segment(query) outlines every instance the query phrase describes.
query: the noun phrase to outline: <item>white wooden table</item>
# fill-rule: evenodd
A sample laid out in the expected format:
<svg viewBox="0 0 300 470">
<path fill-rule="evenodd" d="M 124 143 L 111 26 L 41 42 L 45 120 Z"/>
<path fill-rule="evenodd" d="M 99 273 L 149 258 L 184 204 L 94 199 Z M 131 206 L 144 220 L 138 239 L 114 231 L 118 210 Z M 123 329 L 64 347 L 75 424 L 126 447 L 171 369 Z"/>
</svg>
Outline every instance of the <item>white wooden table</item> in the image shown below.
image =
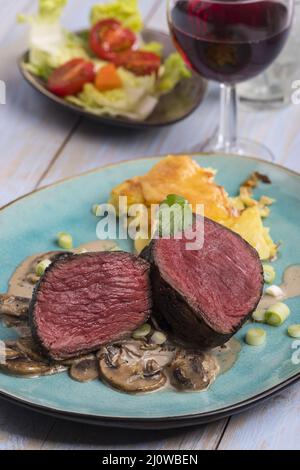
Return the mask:
<svg viewBox="0 0 300 470">
<path fill-rule="evenodd" d="M 0 206 L 34 189 L 66 177 L 113 162 L 140 157 L 176 152 L 188 152 L 199 148 L 199 142 L 204 142 L 215 129 L 218 109 L 218 97 L 216 87 L 211 87 L 203 105 L 188 119 L 170 128 L 137 132 L 108 128 L 80 118 L 49 103 L 22 81 L 15 62 L 26 46 L 26 28 L 16 25 L 15 17 L 18 12 L 32 12 L 36 7 L 36 0 L 20 0 L 16 1 L 0 0 L 1 23 L 0 34 L 0 79 L 7 83 L 7 104 L 0 106 Z M 205 426 L 182 430 L 141 432 L 104 429 L 50 418 L 0 401 L 0 449 L 300 449 L 300 382 L 250 412 Z M 243 109 L 240 115 L 240 131 L 249 137 L 263 142 L 272 149 L 278 163 L 300 171 L 300 106 L 292 105 L 282 110 L 274 112 L 253 112 Z M 65 18 L 67 26 L 74 29 L 86 26 L 89 8 L 97 0 L 69 0 Z M 166 2 L 161 0 L 140 0 L 146 22 L 153 27 L 166 30 Z"/>
</svg>

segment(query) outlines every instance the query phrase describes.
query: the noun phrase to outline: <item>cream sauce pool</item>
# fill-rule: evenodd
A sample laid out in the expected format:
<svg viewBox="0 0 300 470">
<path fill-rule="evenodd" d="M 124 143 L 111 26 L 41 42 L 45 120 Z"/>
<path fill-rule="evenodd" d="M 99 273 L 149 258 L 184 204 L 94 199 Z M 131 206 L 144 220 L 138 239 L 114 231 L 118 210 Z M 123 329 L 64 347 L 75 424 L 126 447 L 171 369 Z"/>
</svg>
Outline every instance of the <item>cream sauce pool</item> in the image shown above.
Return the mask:
<svg viewBox="0 0 300 470">
<path fill-rule="evenodd" d="M 25 259 L 17 268 L 10 279 L 9 282 L 8 294 L 11 295 L 27 298 L 31 298 L 35 284 L 39 279 L 35 274 L 35 266 L 41 261 L 45 259 L 49 259 L 51 260 L 59 254 L 63 254 L 63 251 L 52 251 L 46 253 L 36 254 Z M 114 243 L 109 241 L 103 241 L 97 240 L 80 245 L 73 253 L 79 253 L 85 250 L 88 252 L 111 251 L 116 250 L 118 246 Z"/>
<path fill-rule="evenodd" d="M 265 312 L 277 302 L 286 300 L 300 296 L 300 265 L 290 265 L 284 272 L 282 282 L 280 286 L 283 293 L 284 294 L 280 297 L 275 298 L 269 295 L 264 294 L 258 306 L 257 310 L 261 312 Z"/>
</svg>

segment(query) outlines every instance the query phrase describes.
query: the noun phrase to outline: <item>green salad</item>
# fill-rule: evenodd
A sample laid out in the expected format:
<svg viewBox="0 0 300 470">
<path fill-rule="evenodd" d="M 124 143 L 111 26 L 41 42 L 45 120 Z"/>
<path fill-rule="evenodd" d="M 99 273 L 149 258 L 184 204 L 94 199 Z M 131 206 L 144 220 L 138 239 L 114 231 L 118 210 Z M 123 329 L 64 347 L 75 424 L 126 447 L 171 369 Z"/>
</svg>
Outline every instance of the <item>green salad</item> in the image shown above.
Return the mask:
<svg viewBox="0 0 300 470">
<path fill-rule="evenodd" d="M 172 53 L 165 61 L 162 57 L 164 47 L 158 42 L 143 43 L 140 33 L 143 29 L 143 23 L 137 0 L 116 0 L 111 3 L 95 5 L 90 12 L 90 30 L 80 34 L 74 34 L 63 27 L 61 19 L 67 0 L 39 0 L 39 8 L 37 14 L 33 16 L 19 15 L 19 21 L 28 23 L 30 27 L 29 54 L 28 62 L 25 66 L 30 72 L 44 80 L 49 91 L 84 109 L 97 115 L 125 116 L 132 119 L 145 120 L 153 111 L 161 96 L 170 92 L 183 78 L 187 78 L 191 75 L 179 53 Z"/>
</svg>

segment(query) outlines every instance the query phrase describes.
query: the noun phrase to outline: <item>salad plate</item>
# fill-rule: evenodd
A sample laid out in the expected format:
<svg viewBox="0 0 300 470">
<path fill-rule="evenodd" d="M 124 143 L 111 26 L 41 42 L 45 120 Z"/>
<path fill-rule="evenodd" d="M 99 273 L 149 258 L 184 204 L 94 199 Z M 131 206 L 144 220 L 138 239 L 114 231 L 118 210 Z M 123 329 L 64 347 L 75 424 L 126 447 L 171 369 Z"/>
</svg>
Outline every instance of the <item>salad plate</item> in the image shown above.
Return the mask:
<svg viewBox="0 0 300 470">
<path fill-rule="evenodd" d="M 300 354 L 296 354 L 300 344 L 287 335 L 287 326 L 300 322 L 300 298 L 295 296 L 286 301 L 292 313 L 284 325 L 276 328 L 264 324 L 268 341 L 260 347 L 251 347 L 245 343 L 244 338 L 251 325 L 247 324 L 234 336 L 242 346 L 238 359 L 232 368 L 218 378 L 208 391 L 183 393 L 167 389 L 140 395 L 130 395 L 114 390 L 97 380 L 86 384 L 71 381 L 66 373 L 32 379 L 17 378 L 0 373 L 0 396 L 34 410 L 63 418 L 103 425 L 133 428 L 170 428 L 208 422 L 243 411 L 280 391 L 300 378 Z M 27 256 L 57 249 L 54 239 L 56 234 L 62 230 L 72 233 L 76 247 L 96 238 L 96 220 L 90 209 L 93 202 L 107 203 L 113 188 L 131 178 L 145 174 L 163 157 L 156 157 L 131 161 L 109 166 L 53 185 L 28 195 L 3 208 L 0 212 L 0 258 L 1 262 L 0 291 L 6 293 L 9 279 L 16 268 Z M 213 155 L 198 154 L 190 156 L 202 167 L 215 168 L 218 172 L 215 180 L 233 197 L 238 191 L 240 184 L 255 172 L 268 176 L 272 183 L 256 190 L 258 196 L 263 195 L 277 200 L 267 221 L 275 241 L 281 241 L 280 253 L 274 264 L 279 282 L 286 268 L 291 265 L 300 264 L 299 229 L 300 194 L 300 175 L 273 164 L 254 159 L 231 155 Z M 2 340 L 13 340 L 16 332 L 1 325 L 0 336 Z M 133 250 L 132 242 L 124 240 L 115 240 L 122 249 L 129 252 Z"/>
<path fill-rule="evenodd" d="M 195 73 L 189 78 L 182 79 L 173 91 L 161 97 L 151 115 L 144 120 L 136 120 L 118 116 L 99 116 L 51 93 L 47 88 L 44 80 L 38 77 L 29 71 L 26 66 L 28 62 L 29 53 L 28 51 L 22 55 L 19 61 L 19 68 L 25 80 L 36 90 L 44 96 L 62 107 L 70 110 L 90 119 L 95 120 L 102 124 L 123 127 L 141 129 L 155 127 L 169 126 L 186 118 L 196 110 L 203 100 L 207 87 L 207 82 Z M 144 42 L 158 42 L 163 45 L 164 53 L 166 57 L 175 51 L 173 45 L 169 36 L 162 32 L 151 29 L 145 29 L 142 34 Z"/>
<path fill-rule="evenodd" d="M 46 2 L 39 0 L 37 14 L 32 16 L 20 15 L 20 21 L 28 23 L 30 29 L 29 40 L 29 50 L 19 59 L 19 68 L 24 78 L 33 88 L 52 101 L 63 107 L 104 124 L 122 127 L 139 128 L 146 128 L 171 125 L 189 116 L 200 104 L 205 94 L 206 82 L 194 73 L 189 71 L 178 53 L 174 49 L 171 39 L 167 34 L 151 29 L 145 29 L 137 1 L 133 0 L 125 4 L 119 0 L 107 4 L 93 5 L 90 15 L 91 29 L 75 33 L 65 30 L 60 19 L 66 2 Z"/>
</svg>

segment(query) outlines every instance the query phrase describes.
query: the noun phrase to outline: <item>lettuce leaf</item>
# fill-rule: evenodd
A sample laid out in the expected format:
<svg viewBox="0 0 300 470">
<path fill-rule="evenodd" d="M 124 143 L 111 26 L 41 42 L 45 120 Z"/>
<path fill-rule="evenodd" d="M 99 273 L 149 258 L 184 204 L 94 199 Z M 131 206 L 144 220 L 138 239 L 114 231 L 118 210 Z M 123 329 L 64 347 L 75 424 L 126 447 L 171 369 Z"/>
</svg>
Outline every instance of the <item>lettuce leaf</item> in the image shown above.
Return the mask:
<svg viewBox="0 0 300 470">
<path fill-rule="evenodd" d="M 123 88 L 102 92 L 98 91 L 93 84 L 86 84 L 82 93 L 75 97 L 71 96 L 66 98 L 68 101 L 98 115 L 107 114 L 115 116 L 123 116 L 135 119 L 146 119 L 152 112 L 159 100 L 154 96 L 155 84 L 156 78 L 154 74 L 143 77 L 138 77 L 121 67 L 118 71 L 123 83 Z"/>
<path fill-rule="evenodd" d="M 162 56 L 163 50 L 163 46 L 161 43 L 154 41 L 147 43 L 143 43 L 140 45 L 140 49 L 143 51 L 150 52 L 154 53 L 160 56 Z"/>
<path fill-rule="evenodd" d="M 114 2 L 105 4 L 98 4 L 93 7 L 91 11 L 91 21 L 92 25 L 93 25 L 100 21 L 105 19 L 112 18 L 119 20 L 125 27 L 130 29 L 135 32 L 140 32 L 143 28 L 143 23 L 141 14 L 139 10 L 138 4 L 138 0 L 115 0 Z"/>
<path fill-rule="evenodd" d="M 37 15 L 32 16 L 28 15 L 18 14 L 18 22 L 27 22 L 32 23 L 36 22 L 54 23 L 59 19 L 63 11 L 63 10 L 67 3 L 67 0 L 39 0 L 39 6 Z"/>
<path fill-rule="evenodd" d="M 19 21 L 26 22 L 30 25 L 29 42 L 29 63 L 27 67 L 31 72 L 47 80 L 49 75 L 53 70 L 71 59 L 79 57 L 88 58 L 88 53 L 87 48 L 84 40 L 77 36 L 64 30 L 60 22 L 60 17 L 68 0 L 39 0 L 39 9 L 37 14 L 33 16 L 19 16 Z"/>
<path fill-rule="evenodd" d="M 93 114 L 100 116 L 107 115 L 115 117 L 125 117 L 134 120 L 144 120 L 148 118 L 152 113 L 158 102 L 156 98 L 149 96 L 145 96 L 137 105 L 134 111 L 130 111 L 120 110 L 115 107 L 107 105 L 108 106 L 90 106 L 86 103 L 84 99 L 76 96 L 71 96 L 66 98 L 70 103 L 80 107 Z"/>
<path fill-rule="evenodd" d="M 40 0 L 39 3 L 39 14 L 38 12 L 39 17 L 44 19 L 48 21 L 55 21 L 59 18 L 60 18 L 62 12 L 67 3 L 67 0 Z"/>
<path fill-rule="evenodd" d="M 179 53 L 172 53 L 166 60 L 163 66 L 163 70 L 157 85 L 157 92 L 160 94 L 164 94 L 168 93 L 174 89 L 175 87 L 182 79 L 191 77 L 191 72 L 186 66 L 182 58 Z"/>
</svg>

